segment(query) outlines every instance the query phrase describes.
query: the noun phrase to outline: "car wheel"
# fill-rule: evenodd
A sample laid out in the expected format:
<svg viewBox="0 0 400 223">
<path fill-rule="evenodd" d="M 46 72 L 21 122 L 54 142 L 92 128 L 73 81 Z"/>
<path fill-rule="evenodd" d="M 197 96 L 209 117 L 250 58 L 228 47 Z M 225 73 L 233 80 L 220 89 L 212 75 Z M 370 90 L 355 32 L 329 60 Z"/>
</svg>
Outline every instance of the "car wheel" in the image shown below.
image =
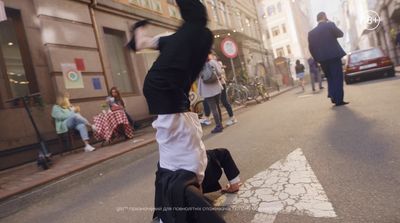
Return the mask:
<svg viewBox="0 0 400 223">
<path fill-rule="evenodd" d="M 353 82 L 351 78 L 349 77 L 345 77 L 345 83 L 348 85 L 352 84 Z"/>
<path fill-rule="evenodd" d="M 392 69 L 388 71 L 388 76 L 390 77 L 394 77 L 395 75 L 395 70 L 393 67 Z"/>
</svg>

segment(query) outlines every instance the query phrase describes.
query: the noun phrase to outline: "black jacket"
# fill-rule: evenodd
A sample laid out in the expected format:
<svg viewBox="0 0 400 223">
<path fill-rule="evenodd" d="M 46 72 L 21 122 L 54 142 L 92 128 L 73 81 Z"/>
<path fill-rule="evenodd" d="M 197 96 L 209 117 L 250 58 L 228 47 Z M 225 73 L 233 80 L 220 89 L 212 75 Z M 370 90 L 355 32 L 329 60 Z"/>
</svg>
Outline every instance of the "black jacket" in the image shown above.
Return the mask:
<svg viewBox="0 0 400 223">
<path fill-rule="evenodd" d="M 156 174 L 155 189 L 156 187 L 155 196 L 155 206 L 156 210 L 153 217 L 157 217 L 162 219 L 163 223 L 226 223 L 223 219 L 209 208 L 213 207 L 205 198 L 201 192 L 200 192 L 196 174 L 190 171 L 182 170 L 172 171 L 158 167 Z"/>
<path fill-rule="evenodd" d="M 207 15 L 206 10 L 199 0 L 176 0 L 184 22 L 181 27 L 172 35 L 160 38 L 159 43 L 159 48 L 160 54 L 147 74 L 143 88 L 143 92 L 148 104 L 150 114 L 169 114 L 185 112 L 190 110 L 189 93 L 191 86 L 198 76 L 205 62 L 212 45 L 213 40 L 213 36 L 210 30 L 206 27 L 207 21 Z"/>
</svg>

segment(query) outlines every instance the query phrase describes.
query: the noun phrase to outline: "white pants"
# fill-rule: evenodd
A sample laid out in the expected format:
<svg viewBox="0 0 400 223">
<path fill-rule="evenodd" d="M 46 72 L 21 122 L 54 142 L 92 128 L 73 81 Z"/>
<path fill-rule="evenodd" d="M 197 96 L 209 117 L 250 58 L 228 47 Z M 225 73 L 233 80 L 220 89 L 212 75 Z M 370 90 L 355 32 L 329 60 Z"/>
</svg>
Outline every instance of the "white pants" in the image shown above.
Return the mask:
<svg viewBox="0 0 400 223">
<path fill-rule="evenodd" d="M 151 125 L 157 130 L 156 139 L 159 145 L 159 151 L 160 157 L 159 161 L 160 167 L 173 171 L 181 169 L 193 172 L 197 175 L 200 185 L 204 178 L 205 171 L 207 164 L 207 157 L 205 147 L 201 138 L 203 134 L 201 125 L 197 114 L 190 112 L 183 113 L 162 115 L 158 115 L 157 119 Z"/>
</svg>

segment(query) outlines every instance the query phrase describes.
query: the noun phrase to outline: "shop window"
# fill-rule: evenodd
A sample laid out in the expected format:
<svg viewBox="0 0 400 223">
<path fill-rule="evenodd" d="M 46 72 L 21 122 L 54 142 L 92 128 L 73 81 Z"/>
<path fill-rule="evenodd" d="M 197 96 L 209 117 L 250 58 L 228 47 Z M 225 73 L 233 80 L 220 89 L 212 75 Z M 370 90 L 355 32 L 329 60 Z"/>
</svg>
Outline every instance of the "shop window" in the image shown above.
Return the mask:
<svg viewBox="0 0 400 223">
<path fill-rule="evenodd" d="M 104 28 L 104 36 L 108 59 L 110 64 L 112 81 L 113 85 L 117 87 L 123 93 L 138 93 L 137 85 L 133 74 L 131 62 L 128 50 L 124 45 L 127 42 L 125 32 L 108 28 Z"/>
<path fill-rule="evenodd" d="M 19 97 L 38 92 L 38 88 L 30 55 L 30 53 L 23 24 L 20 11 L 15 9 L 6 8 L 7 21 L 0 22 L 0 87 L 4 89 L 1 93 L 5 94 L 5 98 L 10 99 L 10 98 Z"/>
</svg>

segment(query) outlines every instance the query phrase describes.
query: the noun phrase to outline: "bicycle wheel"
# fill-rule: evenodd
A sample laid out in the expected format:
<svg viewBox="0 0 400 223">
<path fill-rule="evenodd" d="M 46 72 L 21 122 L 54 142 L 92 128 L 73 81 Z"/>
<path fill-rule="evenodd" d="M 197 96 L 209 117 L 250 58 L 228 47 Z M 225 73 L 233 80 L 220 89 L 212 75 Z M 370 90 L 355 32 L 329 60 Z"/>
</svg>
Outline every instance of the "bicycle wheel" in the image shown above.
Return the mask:
<svg viewBox="0 0 400 223">
<path fill-rule="evenodd" d="M 197 101 L 194 105 L 193 107 L 193 111 L 191 112 L 197 113 L 199 118 L 201 118 L 204 114 L 203 100 L 199 100 L 201 101 Z"/>
<path fill-rule="evenodd" d="M 232 104 L 242 105 L 245 101 L 244 95 L 242 91 L 238 88 L 233 86 L 231 86 L 227 88 L 227 95 L 229 103 Z"/>
</svg>

